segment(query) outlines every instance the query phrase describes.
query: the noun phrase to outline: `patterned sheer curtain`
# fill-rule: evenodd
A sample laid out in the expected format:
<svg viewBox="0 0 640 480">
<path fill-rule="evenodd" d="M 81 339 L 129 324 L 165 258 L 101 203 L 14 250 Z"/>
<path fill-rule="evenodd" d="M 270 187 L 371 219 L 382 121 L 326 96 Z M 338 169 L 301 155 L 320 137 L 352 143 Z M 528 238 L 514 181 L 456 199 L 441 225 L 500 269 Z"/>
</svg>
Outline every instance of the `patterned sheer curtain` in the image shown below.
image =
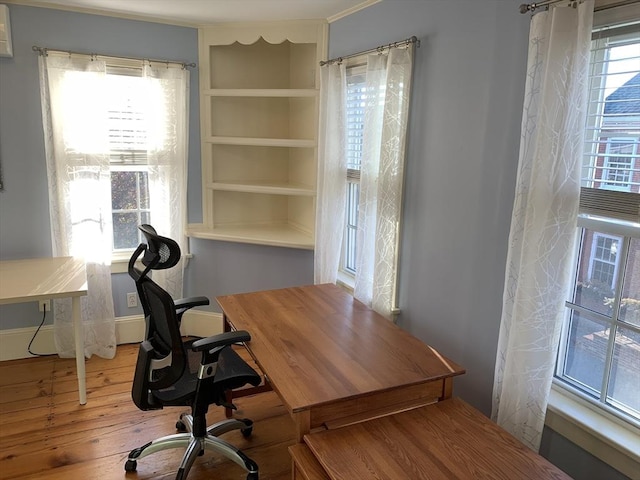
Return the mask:
<svg viewBox="0 0 640 480">
<path fill-rule="evenodd" d="M 147 153 L 150 206 L 150 222 L 160 235 L 171 238 L 179 244 L 183 257 L 175 268 L 153 271 L 153 278 L 175 298 L 182 298 L 183 292 L 184 254 L 189 253 L 186 234 L 186 185 L 188 145 L 188 123 L 189 71 L 184 68 L 168 67 L 164 64 L 144 64 L 142 73 L 150 93 L 145 111 L 156 121 L 149 124 Z"/>
<path fill-rule="evenodd" d="M 106 102 L 103 95 L 106 73 L 105 61 L 81 57 L 61 57 L 50 54 L 39 58 L 41 96 L 48 180 L 53 256 L 73 256 L 83 258 L 86 262 L 88 286 L 88 295 L 81 298 L 81 313 L 83 322 L 85 356 L 89 357 L 93 354 L 106 358 L 113 358 L 116 350 L 115 325 L 110 269 L 112 244 L 110 164 L 108 150 Z M 70 299 L 54 301 L 54 327 L 56 350 L 61 357 L 74 357 L 75 351 Z"/>
<path fill-rule="evenodd" d="M 587 80 L 594 2 L 587 0 L 574 7 L 552 7 L 533 16 L 530 29 L 528 64 L 516 191 L 509 241 L 502 315 L 495 371 L 492 418 L 535 451 L 539 448 L 564 312 L 564 303 L 571 279 L 577 231 L 576 223 L 580 189 L 580 173 L 587 104 Z"/>
<path fill-rule="evenodd" d="M 361 171 L 358 216 L 356 263 L 356 274 L 354 296 L 391 320 L 396 306 L 396 284 L 404 170 L 405 150 L 413 59 L 414 43 L 405 48 L 391 48 L 386 55 L 368 55 L 366 73 L 368 98 L 366 103 L 363 153 Z"/>
<path fill-rule="evenodd" d="M 366 89 L 363 152 L 360 174 L 354 296 L 391 320 L 395 309 L 397 266 L 406 138 L 414 46 L 410 44 L 403 48 L 393 48 L 386 52 L 367 56 Z M 341 64 L 332 64 L 322 68 L 322 84 L 318 189 L 318 208 L 316 228 L 315 283 L 335 283 L 339 267 L 345 224 L 347 161 L 346 156 L 346 67 Z"/>
</svg>

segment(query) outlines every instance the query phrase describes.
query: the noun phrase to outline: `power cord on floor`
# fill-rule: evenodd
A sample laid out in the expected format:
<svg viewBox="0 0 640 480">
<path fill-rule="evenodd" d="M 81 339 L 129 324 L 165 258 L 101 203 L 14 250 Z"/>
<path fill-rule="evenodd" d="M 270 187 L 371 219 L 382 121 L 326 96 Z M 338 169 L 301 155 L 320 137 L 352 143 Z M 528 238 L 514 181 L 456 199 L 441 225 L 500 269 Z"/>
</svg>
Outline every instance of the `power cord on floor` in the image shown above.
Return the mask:
<svg viewBox="0 0 640 480">
<path fill-rule="evenodd" d="M 31 348 L 32 344 L 44 323 L 46 318 L 47 309 L 46 308 L 46 304 L 44 304 L 43 307 L 43 313 L 42 320 L 31 339 L 28 345 L 28 353 L 34 356 L 44 357 L 49 356 L 56 355 L 54 354 L 49 354 L 35 353 L 31 351 Z"/>
</svg>

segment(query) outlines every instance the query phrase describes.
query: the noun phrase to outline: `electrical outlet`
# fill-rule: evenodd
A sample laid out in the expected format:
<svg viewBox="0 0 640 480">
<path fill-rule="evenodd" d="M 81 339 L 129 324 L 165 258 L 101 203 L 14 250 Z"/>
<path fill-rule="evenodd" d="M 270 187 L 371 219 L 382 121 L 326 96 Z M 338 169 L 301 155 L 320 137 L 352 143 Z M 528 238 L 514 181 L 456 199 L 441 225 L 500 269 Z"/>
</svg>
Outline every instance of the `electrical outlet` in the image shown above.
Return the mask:
<svg viewBox="0 0 640 480">
<path fill-rule="evenodd" d="M 129 308 L 133 308 L 138 306 L 138 302 L 136 293 L 127 293 L 127 305 Z"/>
<path fill-rule="evenodd" d="M 46 309 L 47 313 L 48 312 L 51 310 L 50 305 L 50 301 L 48 300 L 39 300 L 39 311 L 41 312 L 45 312 L 45 307 Z"/>
</svg>

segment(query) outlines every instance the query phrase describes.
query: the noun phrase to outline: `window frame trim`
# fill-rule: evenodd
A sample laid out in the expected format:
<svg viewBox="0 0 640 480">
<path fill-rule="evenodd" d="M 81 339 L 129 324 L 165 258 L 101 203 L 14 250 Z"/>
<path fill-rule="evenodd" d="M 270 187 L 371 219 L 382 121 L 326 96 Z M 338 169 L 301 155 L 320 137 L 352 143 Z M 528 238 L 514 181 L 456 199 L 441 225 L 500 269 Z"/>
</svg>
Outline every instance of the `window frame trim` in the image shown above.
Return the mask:
<svg viewBox="0 0 640 480">
<path fill-rule="evenodd" d="M 545 419 L 545 425 L 587 452 L 599 459 L 618 471 L 632 478 L 632 474 L 637 474 L 637 469 L 640 462 L 640 455 L 637 451 L 637 444 L 640 437 L 640 428 L 634 425 L 619 419 L 602 408 L 594 405 L 583 398 L 571 388 L 566 385 L 561 384 L 554 378 L 551 388 Z"/>
</svg>

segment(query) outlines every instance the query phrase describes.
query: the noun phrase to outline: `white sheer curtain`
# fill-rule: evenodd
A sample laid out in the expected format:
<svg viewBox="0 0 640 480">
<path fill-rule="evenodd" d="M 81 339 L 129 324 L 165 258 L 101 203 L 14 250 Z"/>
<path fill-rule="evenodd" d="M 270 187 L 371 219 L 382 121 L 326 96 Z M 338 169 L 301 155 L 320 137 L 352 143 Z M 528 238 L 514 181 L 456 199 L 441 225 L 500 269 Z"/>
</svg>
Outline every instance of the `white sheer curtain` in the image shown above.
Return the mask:
<svg viewBox="0 0 640 480">
<path fill-rule="evenodd" d="M 371 95 L 366 102 L 363 155 L 362 159 L 359 197 L 356 262 L 355 297 L 381 314 L 391 319 L 396 306 L 396 284 L 404 170 L 405 151 L 414 45 L 410 44 L 407 48 L 393 48 L 385 55 L 369 55 L 367 61 L 367 90 Z"/>
<path fill-rule="evenodd" d="M 147 153 L 150 203 L 151 209 L 150 222 L 160 235 L 171 238 L 178 243 L 183 254 L 183 258 L 175 267 L 165 270 L 157 270 L 153 272 L 153 279 L 171 294 L 173 298 L 182 298 L 183 291 L 184 254 L 188 253 L 187 238 L 185 234 L 186 220 L 187 188 L 186 184 L 188 147 L 188 117 L 189 71 L 183 68 L 168 68 L 163 64 L 146 64 L 143 68 L 143 77 L 147 84 L 147 90 L 153 94 L 148 96 L 149 102 L 146 109 L 150 119 L 157 120 L 149 125 Z"/>
<path fill-rule="evenodd" d="M 492 417 L 503 427 L 537 452 L 539 447 L 554 368 L 559 335 L 564 315 L 564 303 L 570 282 L 577 233 L 576 222 L 579 198 L 581 164 L 587 101 L 587 77 L 594 2 L 587 0 L 576 7 L 552 7 L 533 16 L 530 29 L 529 53 L 516 192 L 509 241 L 502 315 L 495 371 Z"/>
<path fill-rule="evenodd" d="M 88 287 L 88 295 L 81 298 L 81 311 L 84 328 L 84 353 L 88 358 L 93 354 L 112 359 L 116 350 L 115 325 L 110 269 L 112 242 L 110 183 L 106 107 L 103 94 L 107 67 L 103 61 L 81 57 L 59 57 L 50 55 L 39 57 L 42 108 L 48 178 L 50 215 L 54 256 L 75 256 L 86 260 Z M 74 357 L 75 351 L 70 300 L 55 300 L 54 313 L 55 343 L 58 354 L 62 357 Z"/>
<path fill-rule="evenodd" d="M 363 157 L 361 166 L 356 249 L 356 272 L 354 296 L 390 319 L 395 309 L 395 298 L 400 219 L 401 211 L 405 149 L 414 45 L 403 48 L 394 48 L 383 54 L 369 55 L 367 59 L 367 96 L 363 138 Z M 322 68 L 321 116 L 318 187 L 318 207 L 316 228 L 315 283 L 336 282 L 345 226 L 346 186 L 346 126 L 345 122 L 346 72 L 344 65 L 329 65 Z"/>
<path fill-rule="evenodd" d="M 346 68 L 343 63 L 326 65 L 321 70 L 320 135 L 321 141 L 319 147 L 318 192 L 314 268 L 315 283 L 335 283 L 339 266 L 344 231 L 346 200 L 346 186 L 347 170 L 345 150 L 346 125 L 345 120 Z"/>
</svg>

